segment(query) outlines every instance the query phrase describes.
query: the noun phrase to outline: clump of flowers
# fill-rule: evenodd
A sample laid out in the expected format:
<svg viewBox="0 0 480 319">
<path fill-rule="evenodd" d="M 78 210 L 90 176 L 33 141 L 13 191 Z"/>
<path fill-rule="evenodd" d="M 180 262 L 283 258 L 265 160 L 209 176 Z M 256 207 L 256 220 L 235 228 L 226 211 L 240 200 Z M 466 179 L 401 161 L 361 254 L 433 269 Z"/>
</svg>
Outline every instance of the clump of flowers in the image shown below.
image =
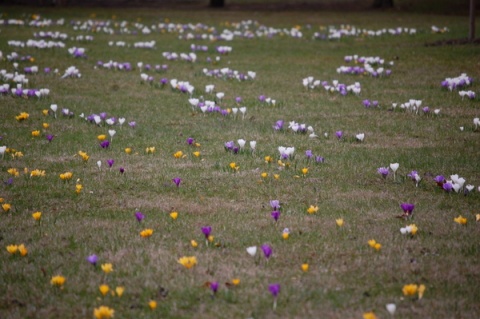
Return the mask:
<svg viewBox="0 0 480 319">
<path fill-rule="evenodd" d="M 381 249 L 382 245 L 379 243 L 375 241 L 377 240 L 372 239 L 368 241 L 368 245 L 373 248 L 377 251 L 379 251 Z"/>
<path fill-rule="evenodd" d="M 194 256 L 184 256 L 179 259 L 178 262 L 179 263 L 186 268 L 189 269 L 193 267 L 197 264 L 197 258 Z"/>
<path fill-rule="evenodd" d="M 463 73 L 457 77 L 451 78 L 445 78 L 441 83 L 442 88 L 447 89 L 450 91 L 452 91 L 456 89 L 461 89 L 471 85 L 473 83 L 473 79 L 466 74 L 467 73 Z"/>
<path fill-rule="evenodd" d="M 457 216 L 459 217 L 454 218 L 454 222 L 455 222 L 461 225 L 466 225 L 467 223 L 467 218 L 466 218 L 461 215 Z"/>
<path fill-rule="evenodd" d="M 418 299 L 421 299 L 423 296 L 426 289 L 426 286 L 422 284 L 419 285 L 415 284 L 407 284 L 403 286 L 402 291 L 403 295 L 407 297 L 411 297 L 417 295 L 418 295 Z"/>
<path fill-rule="evenodd" d="M 51 284 L 52 285 L 60 288 L 64 288 L 63 287 L 66 281 L 66 279 L 65 277 L 60 275 L 57 275 L 52 277 L 50 282 Z"/>
<path fill-rule="evenodd" d="M 141 237 L 145 238 L 150 237 L 153 233 L 153 229 L 145 229 L 140 232 Z"/>
</svg>

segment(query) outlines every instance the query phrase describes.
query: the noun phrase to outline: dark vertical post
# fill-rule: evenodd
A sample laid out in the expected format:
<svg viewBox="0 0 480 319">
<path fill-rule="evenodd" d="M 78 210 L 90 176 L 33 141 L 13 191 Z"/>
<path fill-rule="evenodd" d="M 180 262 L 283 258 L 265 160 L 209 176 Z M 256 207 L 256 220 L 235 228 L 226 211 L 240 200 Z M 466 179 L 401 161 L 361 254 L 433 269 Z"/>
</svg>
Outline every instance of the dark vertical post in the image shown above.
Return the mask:
<svg viewBox="0 0 480 319">
<path fill-rule="evenodd" d="M 475 38 L 475 0 L 470 0 L 470 5 L 469 24 L 469 41 L 473 41 Z"/>
</svg>

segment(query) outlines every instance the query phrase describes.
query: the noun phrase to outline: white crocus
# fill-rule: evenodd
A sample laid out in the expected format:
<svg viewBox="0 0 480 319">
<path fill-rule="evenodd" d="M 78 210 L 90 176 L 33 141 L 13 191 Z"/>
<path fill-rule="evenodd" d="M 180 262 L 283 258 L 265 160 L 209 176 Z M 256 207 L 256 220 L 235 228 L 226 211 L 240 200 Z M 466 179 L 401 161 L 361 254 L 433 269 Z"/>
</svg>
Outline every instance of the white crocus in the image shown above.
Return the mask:
<svg viewBox="0 0 480 319">
<path fill-rule="evenodd" d="M 94 118 L 95 123 L 98 125 L 100 125 L 101 121 L 102 121 L 100 116 L 99 115 L 95 115 Z"/>
<path fill-rule="evenodd" d="M 205 115 L 206 110 L 207 112 L 208 106 L 206 105 L 201 106 L 200 108 L 203 114 L 204 113 Z"/>
<path fill-rule="evenodd" d="M 250 247 L 249 247 L 246 249 L 248 254 L 253 257 L 256 255 L 257 251 L 257 247 L 256 246 L 252 246 Z"/>
<path fill-rule="evenodd" d="M 256 148 L 256 143 L 258 142 L 254 141 L 250 141 L 250 147 L 252 150 L 253 152 Z"/>
<path fill-rule="evenodd" d="M 97 161 L 97 165 L 100 170 L 101 170 L 102 163 L 99 159 L 99 161 Z"/>
<path fill-rule="evenodd" d="M 392 163 L 390 164 L 390 168 L 393 172 L 394 176 L 394 180 L 395 182 L 396 172 L 397 171 L 399 167 L 399 163 Z"/>
<path fill-rule="evenodd" d="M 113 140 L 113 136 L 117 133 L 116 132 L 115 130 L 108 130 L 108 132 L 111 138 L 111 140 Z"/>
<path fill-rule="evenodd" d="M 111 125 L 113 125 L 115 123 L 113 119 L 110 118 L 105 120 L 106 124 Z"/>
<path fill-rule="evenodd" d="M 240 107 L 239 110 L 242 114 L 242 117 L 244 120 L 245 116 L 247 109 L 246 107 Z"/>
<path fill-rule="evenodd" d="M 395 316 L 394 315 L 396 311 L 396 304 L 392 303 L 388 303 L 390 304 L 386 304 L 386 309 L 389 313 L 391 316 Z"/>
<path fill-rule="evenodd" d="M 51 104 L 50 109 L 54 112 L 54 116 L 56 119 L 56 114 L 58 107 L 58 105 L 56 104 Z"/>
<path fill-rule="evenodd" d="M 7 147 L 5 146 L 0 146 L 0 154 L 3 159 L 4 157 L 4 153 L 5 155 L 6 149 Z"/>
<path fill-rule="evenodd" d="M 356 135 L 356 139 L 361 142 L 364 140 L 365 136 L 365 134 L 363 133 L 358 134 Z"/>
<path fill-rule="evenodd" d="M 125 120 L 125 118 L 119 118 L 118 121 L 120 126 L 124 124 Z"/>
<path fill-rule="evenodd" d="M 247 142 L 243 139 L 238 139 L 237 142 L 241 150 L 242 149 L 243 149 L 246 143 Z"/>
</svg>

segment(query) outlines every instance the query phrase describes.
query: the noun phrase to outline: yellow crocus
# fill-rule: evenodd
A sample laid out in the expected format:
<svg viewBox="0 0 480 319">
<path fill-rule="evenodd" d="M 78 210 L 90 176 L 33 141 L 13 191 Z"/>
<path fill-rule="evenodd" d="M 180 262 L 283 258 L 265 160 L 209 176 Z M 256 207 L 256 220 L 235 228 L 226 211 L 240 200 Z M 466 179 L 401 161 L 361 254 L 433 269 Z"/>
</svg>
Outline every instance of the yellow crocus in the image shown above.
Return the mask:
<svg viewBox="0 0 480 319">
<path fill-rule="evenodd" d="M 8 245 L 6 248 L 9 253 L 11 254 L 15 254 L 18 250 L 18 246 L 16 245 Z"/>
<path fill-rule="evenodd" d="M 48 129 L 50 125 L 48 124 L 50 123 L 43 123 L 42 126 L 44 129 Z"/>
<path fill-rule="evenodd" d="M 184 156 L 183 152 L 181 151 L 177 151 L 173 156 L 178 159 L 179 158 L 183 158 Z"/>
<path fill-rule="evenodd" d="M 344 225 L 344 221 L 341 217 L 340 219 L 336 219 L 336 224 L 338 227 L 342 227 Z"/>
<path fill-rule="evenodd" d="M 170 216 L 173 220 L 176 220 L 178 217 L 178 212 L 172 212 L 171 211 Z"/>
<path fill-rule="evenodd" d="M 106 306 L 101 306 L 98 308 L 94 308 L 94 317 L 97 319 L 109 319 L 113 317 L 114 315 L 114 309 L 110 308 Z"/>
<path fill-rule="evenodd" d="M 363 316 L 364 319 L 377 319 L 376 315 L 372 312 L 366 312 L 368 313 L 364 313 Z"/>
<path fill-rule="evenodd" d="M 407 227 L 410 227 L 410 232 L 413 236 L 414 235 L 418 232 L 418 227 L 414 224 L 412 224 Z"/>
<path fill-rule="evenodd" d="M 8 173 L 16 177 L 19 176 L 19 173 L 17 169 L 15 168 L 11 168 L 7 170 Z"/>
<path fill-rule="evenodd" d="M 377 242 L 373 239 L 372 239 L 368 241 L 368 245 L 373 248 L 375 247 L 376 243 Z"/>
<path fill-rule="evenodd" d="M 144 238 L 150 237 L 153 233 L 153 229 L 145 229 L 140 232 L 140 236 Z"/>
<path fill-rule="evenodd" d="M 39 221 L 41 218 L 42 213 L 38 211 L 34 213 L 33 212 L 32 217 L 37 221 Z"/>
<path fill-rule="evenodd" d="M 271 156 L 265 156 L 264 160 L 266 161 L 264 162 L 268 164 L 271 163 L 273 160 Z"/>
<path fill-rule="evenodd" d="M 276 180 L 280 179 L 280 175 L 278 174 L 274 174 L 273 176 L 275 180 Z"/>
<path fill-rule="evenodd" d="M 125 153 L 127 154 L 131 154 L 132 150 L 130 147 L 126 147 L 128 148 L 125 148 Z"/>
<path fill-rule="evenodd" d="M 30 172 L 30 177 L 44 177 L 46 175 L 45 170 L 35 169 Z"/>
<path fill-rule="evenodd" d="M 313 214 L 317 212 L 318 210 L 318 206 L 316 206 L 310 205 L 308 209 L 307 208 L 307 213 L 309 214 Z"/>
<path fill-rule="evenodd" d="M 307 174 L 309 170 L 308 168 L 302 168 L 302 170 L 301 171 L 304 176 L 307 175 Z"/>
<path fill-rule="evenodd" d="M 426 286 L 422 284 L 420 286 L 419 284 L 418 291 L 418 298 L 421 299 L 423 298 L 424 293 L 426 289 Z"/>
<path fill-rule="evenodd" d="M 464 217 L 460 215 L 458 217 L 454 218 L 454 222 L 455 222 L 462 225 L 466 225 L 467 223 L 467 218 Z"/>
<path fill-rule="evenodd" d="M 262 172 L 261 175 L 262 178 L 267 178 L 268 177 L 268 173 L 264 172 Z"/>
<path fill-rule="evenodd" d="M 104 134 L 100 134 L 102 135 L 98 135 L 97 138 L 99 141 L 104 141 L 106 139 L 106 135 Z"/>
<path fill-rule="evenodd" d="M 115 291 L 118 297 L 120 297 L 123 295 L 125 288 L 123 286 L 120 286 L 116 287 Z"/>
<path fill-rule="evenodd" d="M 24 245 L 25 244 L 21 244 L 18 246 L 18 250 L 21 256 L 26 256 L 28 254 L 28 250 L 27 249 Z"/>
<path fill-rule="evenodd" d="M 190 240 L 192 241 L 190 242 L 192 247 L 194 248 L 198 247 L 198 243 L 194 240 Z"/>
<path fill-rule="evenodd" d="M 289 232 L 282 232 L 282 238 L 285 240 L 289 239 Z"/>
<path fill-rule="evenodd" d="M 49 114 L 49 110 L 47 109 L 43 109 L 42 112 L 43 115 L 46 116 Z"/>
<path fill-rule="evenodd" d="M 51 285 L 59 287 L 63 287 L 64 283 L 66 282 L 66 278 L 60 275 L 56 275 L 58 276 L 53 276 L 50 281 Z"/>
<path fill-rule="evenodd" d="M 113 265 L 110 263 L 106 263 L 101 265 L 102 270 L 107 274 L 113 271 Z"/>
<path fill-rule="evenodd" d="M 189 269 L 193 267 L 197 264 L 197 260 L 195 256 L 189 256 L 191 257 L 186 256 L 179 258 L 178 263 L 179 263 L 185 267 L 185 268 Z"/>
<path fill-rule="evenodd" d="M 35 130 L 31 132 L 32 137 L 36 137 L 40 136 L 40 131 L 39 130 Z"/>
<path fill-rule="evenodd" d="M 108 292 L 110 290 L 108 285 L 104 284 L 103 284 L 99 286 L 99 290 L 104 297 Z"/>
<path fill-rule="evenodd" d="M 238 286 L 240 283 L 240 279 L 236 278 L 234 278 L 233 280 L 232 278 L 232 283 L 234 286 Z"/>
<path fill-rule="evenodd" d="M 80 194 L 83 188 L 84 187 L 80 184 L 76 184 L 75 188 L 76 188 L 75 190 L 76 194 Z"/>
<path fill-rule="evenodd" d="M 301 265 L 301 268 L 303 272 L 307 272 L 309 269 L 309 264 L 307 263 L 305 263 Z"/>
<path fill-rule="evenodd" d="M 194 153 L 193 151 L 193 155 L 196 157 L 200 157 L 201 153 L 199 151 L 195 151 Z"/>
<path fill-rule="evenodd" d="M 418 286 L 415 284 L 408 284 L 403 286 L 402 291 L 405 297 L 406 296 L 412 296 L 417 294 L 418 290 Z"/>
<path fill-rule="evenodd" d="M 12 206 L 8 203 L 4 203 L 3 205 L 2 203 L 2 208 L 4 212 L 6 212 L 10 211 L 11 207 Z"/>
<path fill-rule="evenodd" d="M 148 304 L 150 309 L 153 310 L 155 310 L 157 307 L 157 302 L 153 300 L 150 300 Z"/>
</svg>

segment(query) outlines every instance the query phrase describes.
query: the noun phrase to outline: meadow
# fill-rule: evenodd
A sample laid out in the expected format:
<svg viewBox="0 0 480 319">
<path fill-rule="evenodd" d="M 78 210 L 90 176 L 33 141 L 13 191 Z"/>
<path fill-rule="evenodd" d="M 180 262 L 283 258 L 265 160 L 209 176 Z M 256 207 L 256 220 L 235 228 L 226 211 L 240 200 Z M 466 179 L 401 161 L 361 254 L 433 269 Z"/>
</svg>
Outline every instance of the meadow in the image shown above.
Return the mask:
<svg viewBox="0 0 480 319">
<path fill-rule="evenodd" d="M 391 12 L 248 12 L 199 10 L 3 7 L 0 11 L 0 92 L 0 318 L 475 318 L 480 316 L 480 113 L 479 109 L 480 45 L 430 45 L 442 40 L 465 38 L 468 33 L 468 17 Z"/>
</svg>

